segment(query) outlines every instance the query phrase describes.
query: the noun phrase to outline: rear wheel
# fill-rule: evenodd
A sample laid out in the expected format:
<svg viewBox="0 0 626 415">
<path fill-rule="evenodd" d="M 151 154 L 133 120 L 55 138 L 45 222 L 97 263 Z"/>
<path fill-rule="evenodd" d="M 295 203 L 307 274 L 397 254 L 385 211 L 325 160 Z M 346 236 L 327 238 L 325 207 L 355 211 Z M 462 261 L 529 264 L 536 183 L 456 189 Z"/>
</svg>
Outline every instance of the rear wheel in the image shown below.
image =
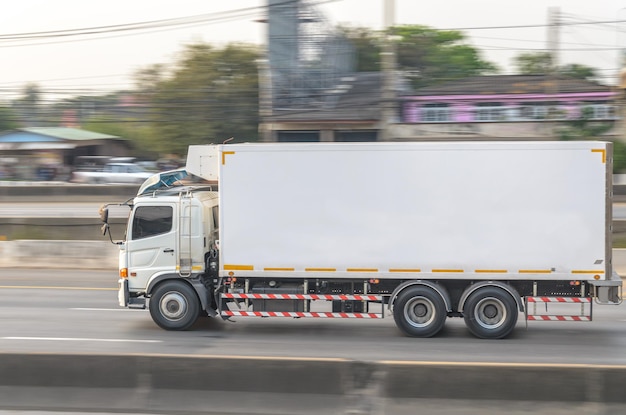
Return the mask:
<svg viewBox="0 0 626 415">
<path fill-rule="evenodd" d="M 393 309 L 394 319 L 398 328 L 408 336 L 417 337 L 431 337 L 435 335 L 443 328 L 447 315 L 444 301 L 440 294 L 430 287 L 422 286 L 413 286 L 402 291 L 395 302 Z"/>
<path fill-rule="evenodd" d="M 158 286 L 153 293 L 150 299 L 149 306 L 149 311 L 154 322 L 162 328 L 168 330 L 186 330 L 194 324 L 199 316 L 200 308 L 199 300 L 193 288 L 181 281 L 167 281 Z"/>
<path fill-rule="evenodd" d="M 516 302 L 512 295 L 501 288 L 493 287 L 485 287 L 477 290 L 469 296 L 465 304 L 463 312 L 465 323 L 471 333 L 479 338 L 498 339 L 508 336 L 514 330 L 518 317 L 518 311 Z"/>
</svg>

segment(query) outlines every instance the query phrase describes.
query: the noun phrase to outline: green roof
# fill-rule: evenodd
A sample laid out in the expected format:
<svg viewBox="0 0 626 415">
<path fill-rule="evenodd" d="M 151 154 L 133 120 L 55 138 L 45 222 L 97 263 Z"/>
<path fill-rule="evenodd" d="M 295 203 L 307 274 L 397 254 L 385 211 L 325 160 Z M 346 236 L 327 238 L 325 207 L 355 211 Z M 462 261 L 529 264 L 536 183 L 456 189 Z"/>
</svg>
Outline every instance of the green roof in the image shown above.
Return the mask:
<svg viewBox="0 0 626 415">
<path fill-rule="evenodd" d="M 80 141 L 104 139 L 118 139 L 123 140 L 123 138 L 116 136 L 98 133 L 74 128 L 60 127 L 32 127 L 28 128 L 21 128 L 17 130 L 53 137 L 60 139 L 75 141 Z"/>
</svg>

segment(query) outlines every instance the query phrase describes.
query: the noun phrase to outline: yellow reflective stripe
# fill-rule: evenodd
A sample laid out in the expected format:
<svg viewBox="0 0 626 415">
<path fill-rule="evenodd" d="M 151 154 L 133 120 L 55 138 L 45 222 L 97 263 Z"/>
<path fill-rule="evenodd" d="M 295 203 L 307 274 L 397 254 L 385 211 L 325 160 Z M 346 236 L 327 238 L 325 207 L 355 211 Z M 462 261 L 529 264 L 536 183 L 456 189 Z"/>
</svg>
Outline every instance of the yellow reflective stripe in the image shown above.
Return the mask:
<svg viewBox="0 0 626 415">
<path fill-rule="evenodd" d="M 223 270 L 243 270 L 250 271 L 254 270 L 254 265 L 228 264 L 223 265 Z M 419 273 L 424 272 L 419 268 L 390 268 L 387 272 L 394 273 Z M 549 269 L 520 269 L 517 273 L 526 274 L 551 274 L 553 271 Z M 303 270 L 307 272 L 337 272 L 337 268 L 317 267 L 308 267 Z M 274 271 L 293 272 L 297 270 L 292 267 L 265 267 L 262 271 Z M 509 271 L 505 269 L 475 269 L 474 273 L 508 273 Z M 605 270 L 572 270 L 571 274 L 604 274 Z M 376 268 L 347 268 L 345 272 L 381 272 Z M 431 273 L 464 273 L 464 269 L 432 269 Z M 202 266 L 193 266 L 191 270 L 201 270 Z"/>
<path fill-rule="evenodd" d="M 222 151 L 222 165 L 226 165 L 225 164 L 226 155 L 232 155 L 236 153 L 233 151 Z"/>
<path fill-rule="evenodd" d="M 591 149 L 591 152 L 597 153 L 601 153 L 602 157 L 602 163 L 606 163 L 606 150 L 604 149 Z"/>
<path fill-rule="evenodd" d="M 203 267 L 201 266 L 192 266 L 192 271 L 199 271 L 203 269 Z M 176 266 L 176 269 L 177 271 L 181 269 L 181 267 L 180 266 Z"/>
<path fill-rule="evenodd" d="M 224 270 L 254 270 L 254 267 L 251 265 L 239 265 L 229 264 L 225 264 L 224 266 Z"/>
</svg>

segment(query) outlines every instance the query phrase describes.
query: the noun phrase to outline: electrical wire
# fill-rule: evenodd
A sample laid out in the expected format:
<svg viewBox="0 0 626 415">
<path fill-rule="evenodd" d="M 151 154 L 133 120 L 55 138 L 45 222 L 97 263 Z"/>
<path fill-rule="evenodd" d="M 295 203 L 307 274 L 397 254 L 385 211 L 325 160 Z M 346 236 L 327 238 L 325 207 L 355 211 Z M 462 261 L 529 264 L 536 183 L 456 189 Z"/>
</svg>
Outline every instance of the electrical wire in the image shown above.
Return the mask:
<svg viewBox="0 0 626 415">
<path fill-rule="evenodd" d="M 136 34 L 131 32 L 151 33 L 155 31 L 166 30 L 173 30 L 198 25 L 202 25 L 257 16 L 269 6 L 262 6 L 227 11 L 175 18 L 123 24 L 42 32 L 19 33 L 0 35 L 0 47 L 14 47 L 29 46 L 43 43 L 36 43 L 4 45 L 1 43 L 19 41 L 102 35 L 115 33 L 112 37 L 124 36 Z M 40 93 L 57 96 L 73 96 L 79 94 L 97 94 L 103 92 L 101 88 L 114 87 L 116 84 L 92 84 L 90 88 L 81 88 L 77 86 L 64 88 L 46 89 Z M 624 23 L 625 20 L 571 20 L 560 22 L 560 25 L 570 27 L 579 26 L 590 27 L 588 26 Z M 536 25 L 521 25 L 449 28 L 439 30 L 478 30 L 501 29 L 534 28 L 544 28 L 550 25 L 542 24 Z M 477 46 L 486 51 L 523 51 L 538 52 L 546 50 L 539 48 L 525 48 L 488 45 Z M 582 52 L 602 52 L 619 50 L 619 48 L 605 47 L 589 48 L 562 48 L 561 51 Z M 24 92 L 22 88 L 10 89 L 0 87 L 0 94 L 12 94 Z M 94 40 L 89 39 L 61 40 L 57 42 L 47 42 L 43 44 L 56 43 L 64 43 L 70 41 Z M 337 0 L 316 1 L 315 4 L 329 3 Z M 88 79 L 93 77 L 82 77 L 78 78 L 66 78 L 67 80 L 76 79 Z M 577 17 L 567 15 L 566 19 L 578 19 Z M 297 0 L 286 0 L 283 5 Z M 605 68 L 601 71 L 613 71 L 614 69 Z M 501 40 L 521 41 L 518 39 L 501 39 Z M 116 75 L 105 75 L 100 77 L 112 77 Z M 108 38 L 100 36 L 96 39 Z M 605 79 L 611 75 L 603 75 Z"/>
</svg>

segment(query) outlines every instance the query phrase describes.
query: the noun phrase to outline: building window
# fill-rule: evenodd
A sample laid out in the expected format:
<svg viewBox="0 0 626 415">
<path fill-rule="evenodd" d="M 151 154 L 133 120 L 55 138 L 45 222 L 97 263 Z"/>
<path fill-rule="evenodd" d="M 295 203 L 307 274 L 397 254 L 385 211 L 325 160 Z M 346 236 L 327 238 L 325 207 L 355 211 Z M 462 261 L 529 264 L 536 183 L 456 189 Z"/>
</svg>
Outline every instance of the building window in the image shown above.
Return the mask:
<svg viewBox="0 0 626 415">
<path fill-rule="evenodd" d="M 277 142 L 320 142 L 320 131 L 277 131 Z"/>
<path fill-rule="evenodd" d="M 505 107 L 501 103 L 493 102 L 487 102 L 485 103 L 477 103 L 475 110 L 475 121 L 501 121 L 506 118 Z"/>
<path fill-rule="evenodd" d="M 436 103 L 431 104 L 424 104 L 421 109 L 421 118 L 422 122 L 447 122 L 451 120 L 450 111 L 448 104 Z"/>
<path fill-rule="evenodd" d="M 537 120 L 560 119 L 566 118 L 566 112 L 559 107 L 558 103 L 552 102 L 530 102 L 522 105 L 519 112 L 521 120 Z"/>
<path fill-rule="evenodd" d="M 373 130 L 360 130 L 356 131 L 334 131 L 334 141 L 339 142 L 372 142 L 377 141 L 378 132 Z"/>
<path fill-rule="evenodd" d="M 616 111 L 615 106 L 605 101 L 596 101 L 594 102 L 585 102 L 583 105 L 582 112 L 583 116 L 585 116 L 590 119 L 616 119 Z"/>
</svg>

